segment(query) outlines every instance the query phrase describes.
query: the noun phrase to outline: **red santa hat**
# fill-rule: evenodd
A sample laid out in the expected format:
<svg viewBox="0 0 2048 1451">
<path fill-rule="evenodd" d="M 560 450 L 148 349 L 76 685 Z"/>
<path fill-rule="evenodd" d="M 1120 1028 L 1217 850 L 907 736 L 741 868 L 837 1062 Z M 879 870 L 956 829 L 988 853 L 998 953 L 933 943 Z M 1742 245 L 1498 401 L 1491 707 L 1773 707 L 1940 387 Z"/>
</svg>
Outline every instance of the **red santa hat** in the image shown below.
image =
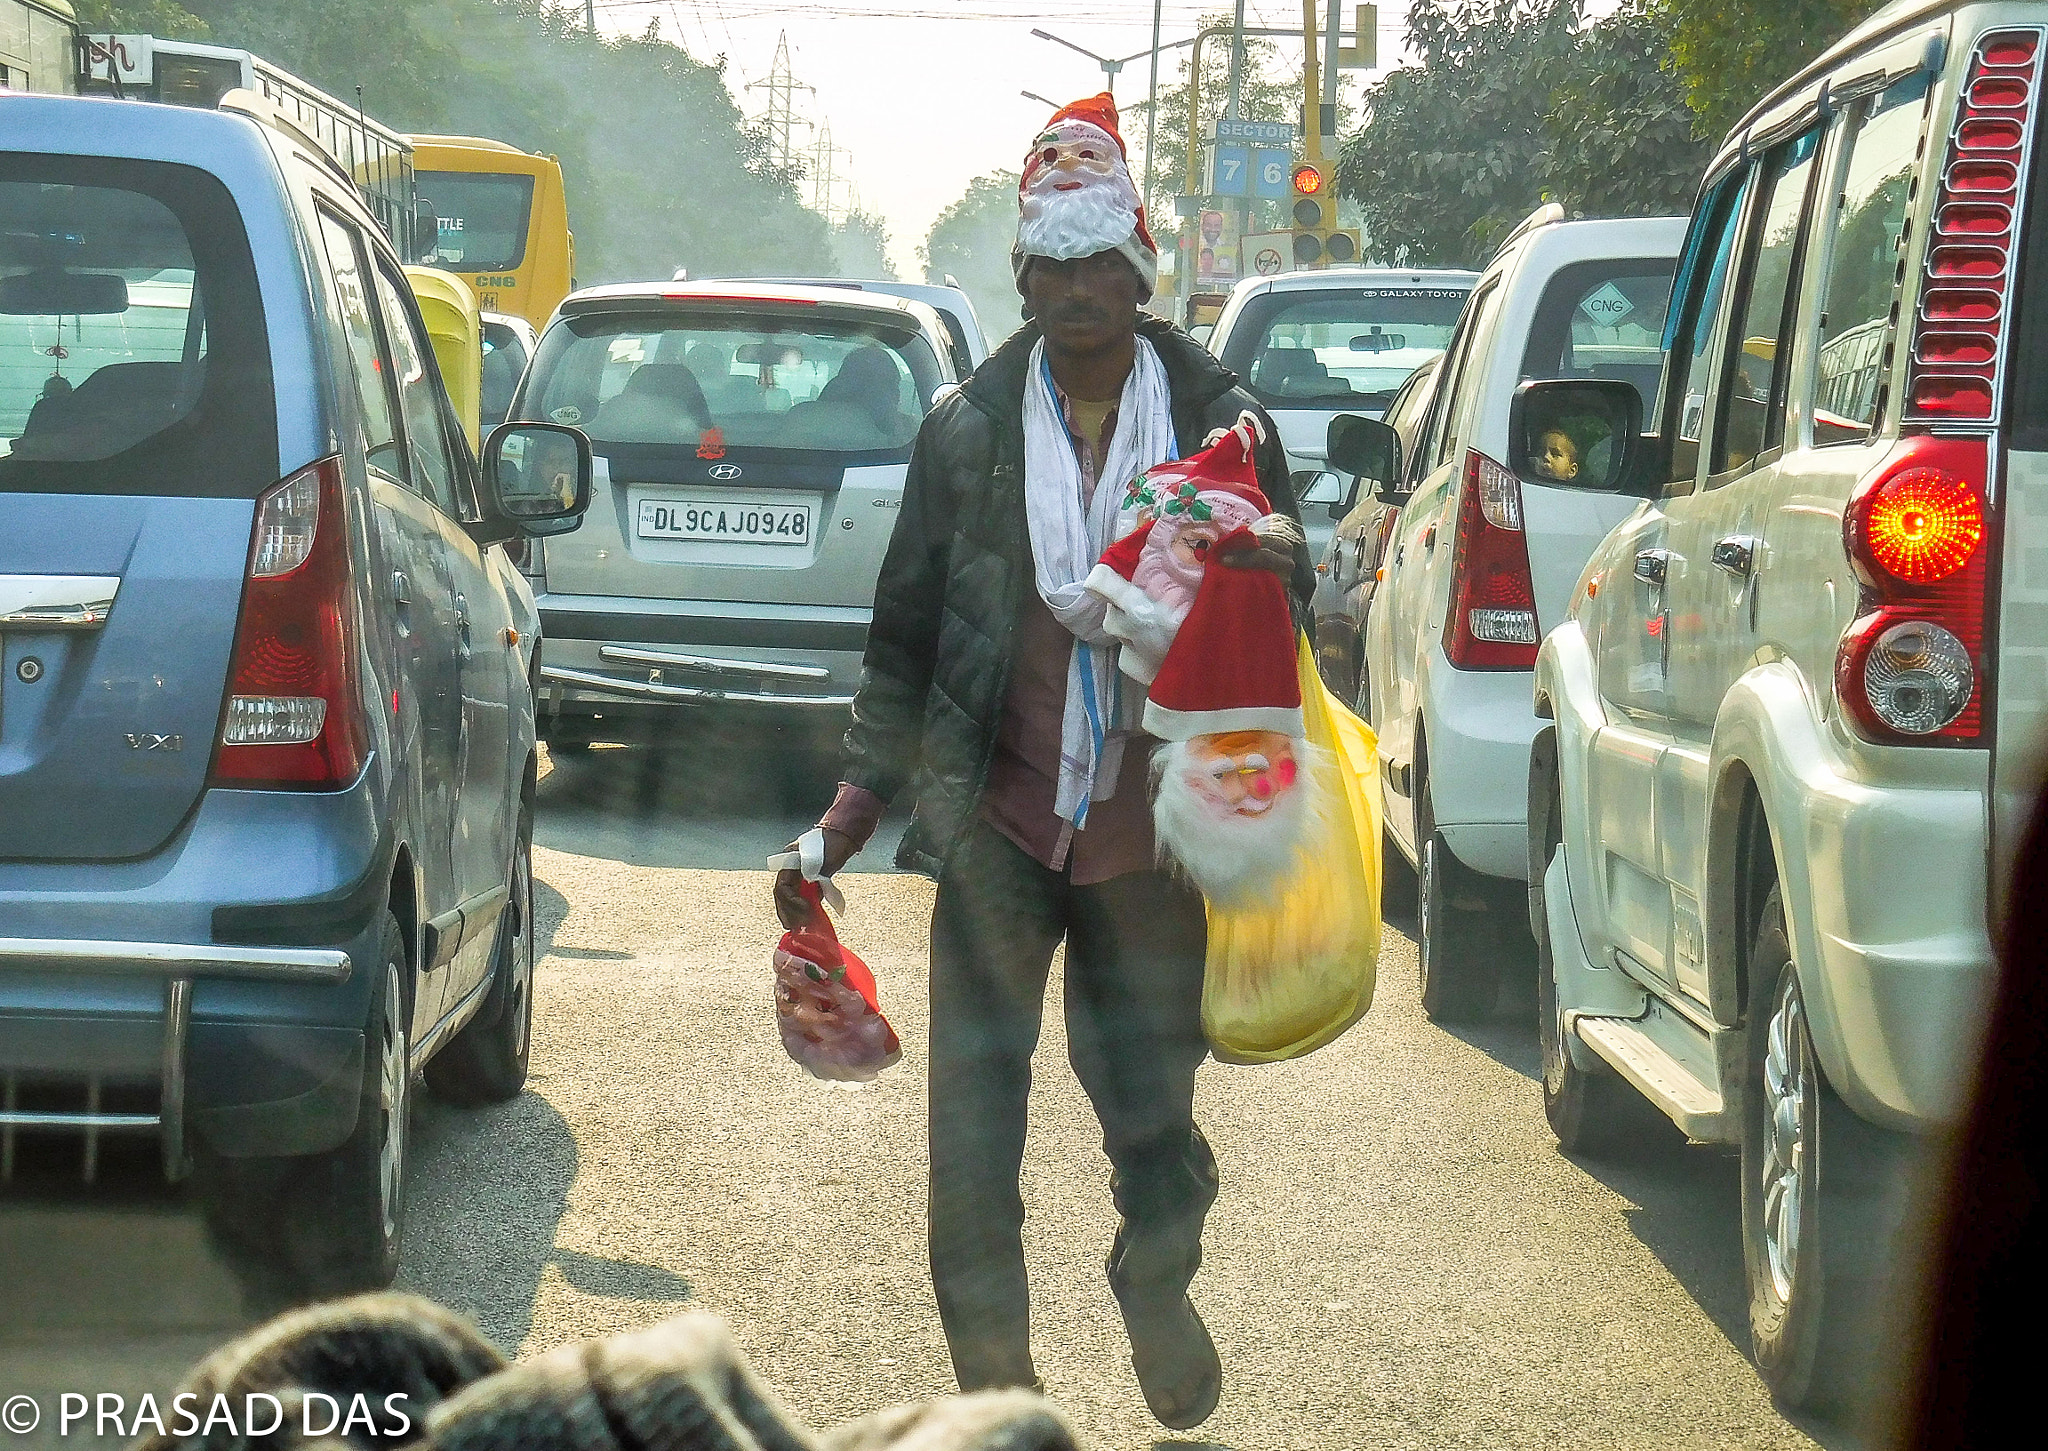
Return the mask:
<svg viewBox="0 0 2048 1451">
<path fill-rule="evenodd" d="M 1299 739 L 1305 732 L 1296 658 L 1295 630 L 1283 582 L 1266 569 L 1234 567 L 1221 562 L 1220 556 L 1259 544 L 1252 530 L 1241 528 L 1219 540 L 1191 608 L 1151 686 L 1143 717 L 1144 730 L 1166 741 L 1184 741 L 1200 735 L 1249 730 L 1271 731 Z"/>
<path fill-rule="evenodd" d="M 1157 289 L 1159 249 L 1146 224 L 1143 205 L 1132 180 L 1114 99 L 1106 92 L 1060 108 L 1035 139 L 1023 165 L 1019 186 L 1020 224 L 1012 261 L 1017 285 L 1021 293 L 1031 257 L 1071 260 L 1113 250 L 1128 259 L 1139 276 L 1144 300 Z"/>
</svg>

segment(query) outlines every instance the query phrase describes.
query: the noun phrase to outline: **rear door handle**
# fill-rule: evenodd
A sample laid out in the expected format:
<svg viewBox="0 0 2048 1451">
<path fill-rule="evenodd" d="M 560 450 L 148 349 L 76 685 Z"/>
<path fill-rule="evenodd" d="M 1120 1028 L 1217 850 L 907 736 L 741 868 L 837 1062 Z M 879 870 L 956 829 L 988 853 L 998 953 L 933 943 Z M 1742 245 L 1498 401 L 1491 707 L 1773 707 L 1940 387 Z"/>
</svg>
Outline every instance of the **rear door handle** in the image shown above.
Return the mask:
<svg viewBox="0 0 2048 1451">
<path fill-rule="evenodd" d="M 1668 573 L 1669 551 L 1659 548 L 1640 551 L 1635 557 L 1633 571 L 1635 578 L 1654 587 L 1660 587 L 1665 583 Z"/>
<path fill-rule="evenodd" d="M 394 600 L 399 606 L 409 606 L 412 602 L 410 592 L 410 583 L 406 574 L 401 570 L 393 570 L 391 578 Z"/>
<path fill-rule="evenodd" d="M 1756 549 L 1759 541 L 1751 536 L 1729 536 L 1716 542 L 1712 548 L 1711 559 L 1714 565 L 1738 577 L 1748 577 L 1754 566 Z"/>
</svg>

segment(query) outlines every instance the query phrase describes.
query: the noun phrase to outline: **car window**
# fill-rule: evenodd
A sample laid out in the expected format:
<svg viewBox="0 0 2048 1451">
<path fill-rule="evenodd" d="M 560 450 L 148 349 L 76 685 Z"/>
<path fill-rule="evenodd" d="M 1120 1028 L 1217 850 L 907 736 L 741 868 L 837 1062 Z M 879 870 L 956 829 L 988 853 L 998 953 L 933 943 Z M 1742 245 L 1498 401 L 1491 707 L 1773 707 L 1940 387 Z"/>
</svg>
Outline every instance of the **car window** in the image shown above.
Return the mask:
<svg viewBox="0 0 2048 1451">
<path fill-rule="evenodd" d="M 387 268 L 380 265 L 376 270 L 377 289 L 394 362 L 412 471 L 411 476 L 416 490 L 453 518 L 462 517 L 456 493 L 456 466 L 441 404 L 438 376 L 430 367 L 431 348 Z"/>
<path fill-rule="evenodd" d="M 1361 287 L 1353 289 L 1271 293 L 1249 300 L 1223 347 L 1222 361 L 1243 378 L 1248 389 L 1268 408 L 1385 408 L 1410 372 L 1446 348 L 1469 293 L 1469 288 Z"/>
<path fill-rule="evenodd" d="M 1440 365 L 1440 360 L 1419 367 L 1402 386 L 1383 418 L 1400 439 L 1405 457 L 1412 456 L 1418 435 L 1430 401 L 1431 385 Z"/>
<path fill-rule="evenodd" d="M 1663 369 L 1663 343 L 1676 258 L 1619 258 L 1588 261 L 1560 268 L 1547 284 L 1534 317 L 1522 364 L 1521 379 L 1572 378 L 1602 379 L 1632 384 L 1648 406 L 1654 398 Z"/>
<path fill-rule="evenodd" d="M 1866 438 L 1879 416 L 1891 332 L 1890 311 L 1899 279 L 1901 245 L 1924 122 L 1928 80 L 1921 74 L 1891 87 L 1844 122 L 1849 129 L 1849 159 L 1824 283 L 1814 407 L 1814 443 L 1820 447 Z"/>
<path fill-rule="evenodd" d="M 871 462 L 904 461 L 942 374 L 938 358 L 920 334 L 877 323 L 819 316 L 785 324 L 781 319 L 675 310 L 636 315 L 582 314 L 554 324 L 537 350 L 523 408 L 532 417 L 580 426 L 596 443 L 715 450 L 759 448 L 855 456 Z"/>
<path fill-rule="evenodd" d="M 1697 261 L 1688 281 L 1686 305 L 1672 334 L 1664 390 L 1660 405 L 1662 421 L 1672 440 L 1668 493 L 1689 493 L 1695 484 L 1705 419 L 1709 370 L 1705 362 L 1726 291 L 1736 233 L 1750 176 L 1726 180 L 1704 202 L 1705 223 L 1698 226 L 1688 246 L 1696 250 Z"/>
<path fill-rule="evenodd" d="M 1446 381 L 1439 389 L 1430 427 L 1429 466 L 1432 470 L 1455 457 L 1458 441 L 1457 426 L 1467 405 L 1465 384 L 1481 338 L 1485 336 L 1500 294 L 1497 281 L 1488 284 L 1475 301 L 1462 323 L 1455 353 L 1442 368 Z"/>
<path fill-rule="evenodd" d="M 510 271 L 521 266 L 525 258 L 535 185 L 532 175 L 423 171 L 416 173 L 416 186 L 422 199 L 432 204 L 437 223 L 437 242 L 433 262 L 461 271 L 476 272 Z"/>
<path fill-rule="evenodd" d="M 254 495 L 277 478 L 276 427 L 268 347 L 249 243 L 235 204 L 217 180 L 183 166 L 59 156 L 0 156 L 0 491 Z"/>
<path fill-rule="evenodd" d="M 353 227 L 323 210 L 320 219 L 338 305 L 353 364 L 352 378 L 361 405 L 368 463 L 392 477 L 409 483 L 409 472 L 397 439 L 396 410 L 390 392 L 393 370 L 373 316 L 362 244 Z"/>
<path fill-rule="evenodd" d="M 1763 164 L 1756 228 L 1745 268 L 1746 286 L 1726 346 L 1716 446 L 1711 474 L 1717 477 L 1746 466 L 1782 441 L 1791 344 L 1790 327 L 1796 270 L 1801 256 L 1808 197 L 1821 132 L 1812 131 L 1774 150 Z"/>
<path fill-rule="evenodd" d="M 525 343 L 519 332 L 506 324 L 485 322 L 482 330 L 481 419 L 486 428 L 494 427 L 508 417 L 518 382 L 528 359 Z"/>
</svg>

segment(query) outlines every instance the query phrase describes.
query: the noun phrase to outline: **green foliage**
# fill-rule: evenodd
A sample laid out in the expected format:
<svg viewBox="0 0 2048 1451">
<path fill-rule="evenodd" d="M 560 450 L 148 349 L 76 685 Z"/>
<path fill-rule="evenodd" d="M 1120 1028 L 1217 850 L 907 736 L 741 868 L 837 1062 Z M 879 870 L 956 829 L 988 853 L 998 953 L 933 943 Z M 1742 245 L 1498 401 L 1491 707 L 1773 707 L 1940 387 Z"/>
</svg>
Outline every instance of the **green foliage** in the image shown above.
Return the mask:
<svg viewBox="0 0 2048 1451">
<path fill-rule="evenodd" d="M 831 241 L 838 274 L 844 277 L 877 280 L 897 280 L 897 274 L 887 255 L 889 237 L 884 218 L 878 214 L 857 210 L 833 227 Z"/>
<path fill-rule="evenodd" d="M 653 26 L 641 36 L 602 40 L 583 30 L 581 5 L 527 0 L 132 0 L 118 5 L 89 0 L 78 9 L 85 28 L 203 36 L 214 43 L 246 48 L 348 102 L 358 98 L 370 115 L 400 131 L 485 136 L 562 160 L 577 240 L 579 283 L 668 276 L 683 266 L 694 276 L 835 272 L 832 230 L 796 193 L 798 177 L 779 174 L 768 162 L 765 138 L 743 118 L 726 83 L 723 60 L 707 65 L 661 39 Z"/>
<path fill-rule="evenodd" d="M 111 3 L 107 0 L 75 0 L 74 13 L 81 31 L 88 33 L 147 34 L 173 39 L 204 40 L 209 38 L 207 25 L 175 0 L 131 0 L 127 3 Z"/>
<path fill-rule="evenodd" d="M 949 275 L 966 291 L 993 346 L 1021 323 L 1021 299 L 1016 291 L 1010 258 L 1017 230 L 1019 174 L 999 171 L 972 180 L 962 197 L 949 206 L 934 223 L 919 253 L 927 281 L 942 284 Z"/>
<path fill-rule="evenodd" d="M 1415 265 L 1480 265 L 1518 221 L 1548 200 L 1584 215 L 1652 215 L 1686 211 L 1707 158 L 1666 58 L 1668 30 L 1646 0 L 1632 0 L 1597 24 L 1585 21 L 1580 0 L 1415 0 L 1409 10 L 1409 42 L 1422 64 L 1393 72 L 1366 96 L 1366 122 L 1342 147 L 1338 190 L 1361 207 L 1370 257 Z"/>
<path fill-rule="evenodd" d="M 1671 30 L 1670 50 L 1683 84 L 1686 101 L 1697 116 L 1699 134 L 1717 141 L 1769 92 L 1879 7 L 1883 0 L 1653 0 Z"/>
</svg>

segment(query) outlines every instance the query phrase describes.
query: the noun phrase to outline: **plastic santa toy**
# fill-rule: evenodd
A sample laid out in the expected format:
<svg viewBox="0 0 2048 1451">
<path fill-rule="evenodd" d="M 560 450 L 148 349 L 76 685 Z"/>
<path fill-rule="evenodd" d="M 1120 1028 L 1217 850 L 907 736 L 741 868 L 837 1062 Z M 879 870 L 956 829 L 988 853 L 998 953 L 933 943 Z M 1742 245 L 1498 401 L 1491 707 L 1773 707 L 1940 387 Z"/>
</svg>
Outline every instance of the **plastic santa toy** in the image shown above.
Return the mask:
<svg viewBox="0 0 2048 1451">
<path fill-rule="evenodd" d="M 1221 557 L 1269 539 L 1299 539 L 1299 525 L 1272 512 L 1256 481 L 1253 455 L 1260 436 L 1258 420 L 1248 414 L 1196 456 L 1149 470 L 1133 484 L 1125 506 L 1135 525 L 1104 554 L 1086 585 L 1109 603 L 1106 629 L 1120 640 L 1123 671 L 1150 686 L 1142 727 L 1165 743 L 1154 756 L 1154 824 L 1160 846 L 1213 905 L 1228 909 L 1268 900 L 1294 875 L 1300 857 L 1330 831 L 1333 806 L 1330 754 L 1307 740 L 1297 666 L 1296 633 L 1282 580 L 1267 570 L 1226 567 Z"/>
</svg>

